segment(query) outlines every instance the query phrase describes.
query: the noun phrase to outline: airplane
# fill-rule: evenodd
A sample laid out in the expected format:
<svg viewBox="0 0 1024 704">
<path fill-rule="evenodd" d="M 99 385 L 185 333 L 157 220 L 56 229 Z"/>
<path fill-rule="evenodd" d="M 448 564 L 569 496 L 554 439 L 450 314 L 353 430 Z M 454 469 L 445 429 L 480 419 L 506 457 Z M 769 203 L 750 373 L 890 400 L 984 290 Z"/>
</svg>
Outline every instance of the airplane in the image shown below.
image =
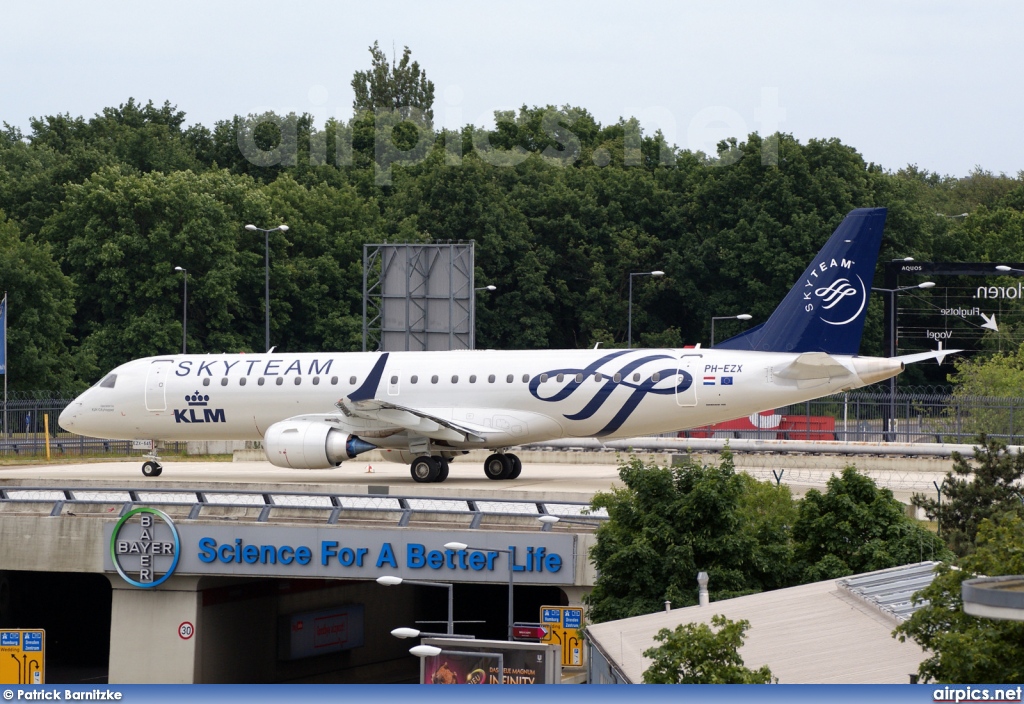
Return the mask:
<svg viewBox="0 0 1024 704">
<path fill-rule="evenodd" d="M 959 350 L 941 350 L 888 358 L 857 356 L 886 215 L 885 208 L 864 208 L 850 212 L 766 322 L 710 348 L 498 351 L 492 350 L 333 353 L 171 354 L 135 360 L 117 367 L 78 397 L 59 415 L 60 426 L 74 433 L 103 438 L 153 441 L 153 451 L 142 466 L 143 475 L 154 478 L 163 472 L 156 451 L 167 440 L 260 440 L 268 460 L 276 466 L 297 469 L 331 469 L 373 448 L 408 464 L 415 483 L 444 482 L 448 475 L 450 459 L 474 449 L 489 449 L 483 472 L 493 481 L 518 478 L 523 464 L 510 447 L 566 437 L 620 438 L 663 433 L 698 427 L 865 386 L 898 375 L 908 363 L 942 358 Z"/>
</svg>

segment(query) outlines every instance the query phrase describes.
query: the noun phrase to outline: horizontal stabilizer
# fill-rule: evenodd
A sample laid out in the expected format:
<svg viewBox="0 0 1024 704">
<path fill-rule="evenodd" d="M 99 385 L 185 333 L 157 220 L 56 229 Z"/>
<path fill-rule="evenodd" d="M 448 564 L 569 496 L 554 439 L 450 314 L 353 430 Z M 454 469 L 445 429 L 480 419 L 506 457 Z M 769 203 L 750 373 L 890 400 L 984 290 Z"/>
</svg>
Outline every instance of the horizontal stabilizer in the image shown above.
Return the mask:
<svg viewBox="0 0 1024 704">
<path fill-rule="evenodd" d="M 851 371 L 827 353 L 819 352 L 808 352 L 800 355 L 792 362 L 779 370 L 773 369 L 773 376 L 793 380 L 801 381 L 820 380 L 824 381 L 843 378 L 851 376 Z"/>
</svg>

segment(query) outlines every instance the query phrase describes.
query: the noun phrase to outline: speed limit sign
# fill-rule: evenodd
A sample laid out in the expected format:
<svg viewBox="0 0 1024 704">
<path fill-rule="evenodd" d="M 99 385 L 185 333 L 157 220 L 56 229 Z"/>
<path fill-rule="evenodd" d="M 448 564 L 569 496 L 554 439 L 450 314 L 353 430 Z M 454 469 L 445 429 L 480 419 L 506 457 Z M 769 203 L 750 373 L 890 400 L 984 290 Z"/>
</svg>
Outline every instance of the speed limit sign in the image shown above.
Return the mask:
<svg viewBox="0 0 1024 704">
<path fill-rule="evenodd" d="M 180 624 L 178 628 L 178 634 L 181 639 L 187 640 L 191 638 L 194 634 L 195 629 L 192 623 L 188 621 L 185 621 Z"/>
</svg>

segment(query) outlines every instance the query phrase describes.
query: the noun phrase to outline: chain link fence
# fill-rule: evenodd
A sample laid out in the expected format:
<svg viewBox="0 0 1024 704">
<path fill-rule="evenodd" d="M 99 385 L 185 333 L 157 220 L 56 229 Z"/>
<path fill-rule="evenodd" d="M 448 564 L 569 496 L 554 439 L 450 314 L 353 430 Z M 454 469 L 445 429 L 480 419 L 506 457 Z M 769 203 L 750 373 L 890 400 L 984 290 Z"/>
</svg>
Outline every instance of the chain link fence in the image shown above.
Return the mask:
<svg viewBox="0 0 1024 704">
<path fill-rule="evenodd" d="M 712 426 L 704 431 L 704 437 L 916 443 L 972 443 L 981 431 L 1010 445 L 1024 444 L 1024 397 L 957 396 L 948 387 L 919 387 L 899 388 L 893 395 L 885 384 L 776 409 L 773 413 L 750 419 L 747 429 L 731 427 L 729 423 Z M 139 453 L 131 441 L 86 438 L 60 429 L 56 419 L 74 397 L 35 391 L 10 400 L 0 415 L 0 457 L 45 455 L 48 429 L 52 457 L 86 455 L 127 456 Z M 165 453 L 184 452 L 186 443 L 168 443 Z"/>
</svg>

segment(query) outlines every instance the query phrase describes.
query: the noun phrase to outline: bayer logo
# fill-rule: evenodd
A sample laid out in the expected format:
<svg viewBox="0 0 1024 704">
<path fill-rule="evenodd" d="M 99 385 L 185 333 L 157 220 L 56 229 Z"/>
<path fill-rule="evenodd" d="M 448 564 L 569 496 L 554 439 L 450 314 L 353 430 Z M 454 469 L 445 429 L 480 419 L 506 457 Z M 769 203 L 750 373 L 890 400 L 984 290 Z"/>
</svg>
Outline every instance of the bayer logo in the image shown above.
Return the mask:
<svg viewBox="0 0 1024 704">
<path fill-rule="evenodd" d="M 120 519 L 114 529 L 111 539 L 111 558 L 118 572 L 128 583 L 141 588 L 152 588 L 164 582 L 170 577 L 178 563 L 180 548 L 179 536 L 170 518 L 158 509 L 140 507 L 130 511 Z"/>
</svg>

